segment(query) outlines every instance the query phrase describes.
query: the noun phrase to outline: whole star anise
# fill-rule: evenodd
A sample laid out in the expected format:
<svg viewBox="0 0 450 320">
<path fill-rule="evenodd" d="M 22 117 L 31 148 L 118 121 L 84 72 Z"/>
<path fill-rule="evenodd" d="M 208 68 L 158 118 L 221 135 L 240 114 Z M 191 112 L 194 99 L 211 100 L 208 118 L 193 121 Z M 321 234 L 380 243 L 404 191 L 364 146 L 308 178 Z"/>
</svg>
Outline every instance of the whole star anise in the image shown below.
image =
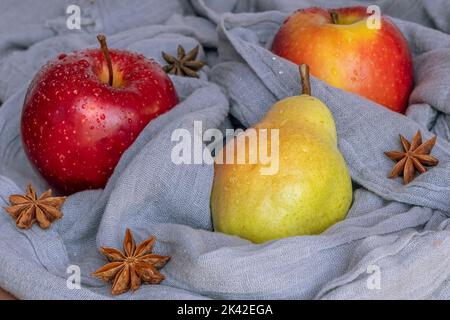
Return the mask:
<svg viewBox="0 0 450 320">
<path fill-rule="evenodd" d="M 153 284 L 158 284 L 166 278 L 157 270 L 164 266 L 170 258 L 169 256 L 163 256 L 150 253 L 156 240 L 153 236 L 142 242 L 136 246 L 131 230 L 127 228 L 123 244 L 123 252 L 115 248 L 101 247 L 101 251 L 110 262 L 104 266 L 95 271 L 92 275 L 97 277 L 107 282 L 112 282 L 112 295 L 118 295 L 130 290 L 134 291 L 138 289 L 142 282 Z"/>
<path fill-rule="evenodd" d="M 404 184 L 407 184 L 414 179 L 416 170 L 421 174 L 427 171 L 426 166 L 437 166 L 439 160 L 429 154 L 436 143 L 437 137 L 435 136 L 422 144 L 422 136 L 420 131 L 418 131 L 411 142 L 408 141 L 400 134 L 400 140 L 404 151 L 393 151 L 385 152 L 385 155 L 391 159 L 397 162 L 390 174 L 388 178 L 394 178 L 403 175 Z"/>
<path fill-rule="evenodd" d="M 16 227 L 23 229 L 30 229 L 36 220 L 38 224 L 42 229 L 48 228 L 54 220 L 61 218 L 62 214 L 60 210 L 67 197 L 52 197 L 52 190 L 45 191 L 40 197 L 37 197 L 36 192 L 30 183 L 27 187 L 26 194 L 24 195 L 13 194 L 9 198 L 10 204 L 12 205 L 3 209 L 16 220 Z"/>
<path fill-rule="evenodd" d="M 164 52 L 162 52 L 163 59 L 169 64 L 163 67 L 164 71 L 169 74 L 174 74 L 180 76 L 185 76 L 198 78 L 199 77 L 197 73 L 205 64 L 203 61 L 196 60 L 199 50 L 199 46 L 197 46 L 190 51 L 186 54 L 185 50 L 180 44 L 177 49 L 177 58 Z"/>
</svg>

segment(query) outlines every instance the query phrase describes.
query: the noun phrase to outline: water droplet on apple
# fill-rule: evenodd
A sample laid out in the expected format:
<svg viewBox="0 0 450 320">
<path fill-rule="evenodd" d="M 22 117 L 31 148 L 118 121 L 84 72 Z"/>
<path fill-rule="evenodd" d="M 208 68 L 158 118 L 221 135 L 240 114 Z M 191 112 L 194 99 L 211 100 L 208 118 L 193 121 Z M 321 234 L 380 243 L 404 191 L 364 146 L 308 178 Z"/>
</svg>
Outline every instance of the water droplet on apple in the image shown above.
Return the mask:
<svg viewBox="0 0 450 320">
<path fill-rule="evenodd" d="M 58 57 L 59 60 L 61 60 L 65 58 L 66 56 L 67 58 L 67 54 L 63 53 L 61 53 Z"/>
<path fill-rule="evenodd" d="M 128 123 L 131 124 L 132 123 L 132 119 L 130 118 L 128 118 Z"/>
<path fill-rule="evenodd" d="M 95 97 L 98 97 L 102 91 L 100 88 L 94 88 L 93 91 Z"/>
<path fill-rule="evenodd" d="M 78 93 L 78 92 L 75 88 L 75 90 L 73 90 L 73 92 L 76 96 Z"/>
<path fill-rule="evenodd" d="M 100 117 L 100 119 L 105 120 L 106 117 L 105 114 L 101 114 Z"/>
</svg>

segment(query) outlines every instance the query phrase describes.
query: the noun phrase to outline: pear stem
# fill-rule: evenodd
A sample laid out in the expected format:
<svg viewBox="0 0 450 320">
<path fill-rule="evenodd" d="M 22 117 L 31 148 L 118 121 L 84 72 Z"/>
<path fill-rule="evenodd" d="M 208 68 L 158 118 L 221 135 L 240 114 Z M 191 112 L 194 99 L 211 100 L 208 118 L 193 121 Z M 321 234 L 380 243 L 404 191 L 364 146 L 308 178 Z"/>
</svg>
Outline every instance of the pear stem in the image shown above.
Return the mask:
<svg viewBox="0 0 450 320">
<path fill-rule="evenodd" d="M 108 80 L 109 85 L 112 86 L 113 84 L 113 71 L 112 62 L 110 57 L 108 48 L 105 35 L 101 34 L 97 35 L 97 37 L 100 44 L 101 49 L 104 55 L 108 68 L 109 77 Z"/>
<path fill-rule="evenodd" d="M 332 19 L 332 24 L 338 24 L 338 13 L 335 11 L 330 11 L 331 21 Z"/>
<path fill-rule="evenodd" d="M 299 67 L 300 76 L 302 85 L 302 94 L 307 95 L 311 95 L 311 86 L 310 79 L 309 66 L 306 64 L 301 64 Z"/>
</svg>

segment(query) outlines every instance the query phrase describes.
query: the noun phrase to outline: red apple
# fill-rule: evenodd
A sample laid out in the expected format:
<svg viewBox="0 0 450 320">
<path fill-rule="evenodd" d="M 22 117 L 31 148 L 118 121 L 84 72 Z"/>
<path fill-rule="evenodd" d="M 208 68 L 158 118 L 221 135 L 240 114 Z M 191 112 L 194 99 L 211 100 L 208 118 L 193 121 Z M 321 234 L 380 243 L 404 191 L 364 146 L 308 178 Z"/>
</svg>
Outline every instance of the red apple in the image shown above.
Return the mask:
<svg viewBox="0 0 450 320">
<path fill-rule="evenodd" d="M 397 112 L 404 112 L 413 86 L 413 71 L 412 58 L 407 42 L 397 27 L 387 18 L 382 15 L 379 29 L 369 28 L 367 21 L 370 15 L 363 6 L 339 9 L 327 10 L 319 8 L 311 8 L 297 11 L 286 20 L 276 35 L 272 45 L 272 52 L 297 64 L 309 64 L 312 74 L 333 86 L 365 97 Z"/>
<path fill-rule="evenodd" d="M 52 186 L 67 194 L 86 189 L 103 188 L 125 150 L 132 144 L 143 129 L 151 120 L 164 113 L 177 104 L 178 100 L 173 84 L 170 79 L 156 62 L 136 53 L 118 50 L 108 50 L 104 36 L 98 36 L 103 49 L 93 49 L 61 55 L 56 59 L 48 63 L 40 70 L 31 83 L 25 98 L 21 122 L 22 139 L 25 152 L 35 167 Z"/>
</svg>

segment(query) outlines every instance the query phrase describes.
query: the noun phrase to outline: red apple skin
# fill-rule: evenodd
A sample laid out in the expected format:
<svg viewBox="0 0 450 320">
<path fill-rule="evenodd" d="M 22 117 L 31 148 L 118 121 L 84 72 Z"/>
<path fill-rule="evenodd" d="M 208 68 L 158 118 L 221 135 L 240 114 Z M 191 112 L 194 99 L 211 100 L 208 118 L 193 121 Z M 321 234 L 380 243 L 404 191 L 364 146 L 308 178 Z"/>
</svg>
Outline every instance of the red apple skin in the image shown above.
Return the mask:
<svg viewBox="0 0 450 320">
<path fill-rule="evenodd" d="M 50 184 L 64 194 L 71 194 L 78 191 L 104 187 L 125 150 L 132 144 L 143 129 L 151 120 L 168 111 L 179 102 L 172 82 L 159 65 L 139 54 L 111 49 L 110 56 L 112 61 L 114 78 L 113 87 L 108 84 L 108 68 L 101 50 L 92 49 L 60 56 L 43 67 L 34 78 L 25 97 L 21 121 L 21 131 L 23 146 L 28 157 L 34 166 Z"/>
<path fill-rule="evenodd" d="M 364 6 L 329 10 L 318 8 L 311 8 L 295 12 L 285 21 L 276 35 L 272 44 L 272 52 L 297 64 L 305 63 L 309 65 L 311 74 L 336 87 L 365 97 L 394 111 L 404 113 L 413 85 L 413 66 L 411 54 L 407 42 L 398 28 L 385 17 L 381 17 L 381 29 L 369 29 L 366 22 L 369 15 Z M 333 24 L 330 12 L 335 11 L 338 17 L 337 24 Z"/>
</svg>

